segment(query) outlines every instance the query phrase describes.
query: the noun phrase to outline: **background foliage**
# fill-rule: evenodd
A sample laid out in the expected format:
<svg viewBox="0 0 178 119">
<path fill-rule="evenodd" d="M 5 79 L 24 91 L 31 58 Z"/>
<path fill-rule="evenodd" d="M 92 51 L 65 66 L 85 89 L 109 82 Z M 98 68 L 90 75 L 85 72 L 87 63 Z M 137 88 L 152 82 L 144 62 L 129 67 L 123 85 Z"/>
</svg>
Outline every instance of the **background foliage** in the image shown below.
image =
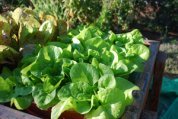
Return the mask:
<svg viewBox="0 0 178 119">
<path fill-rule="evenodd" d="M 134 24 L 140 25 L 143 27 L 147 27 L 145 28 L 160 32 L 161 31 L 165 32 L 167 31 L 171 31 L 178 32 L 177 27 L 178 29 L 178 1 L 176 0 L 148 0 L 140 1 L 138 0 L 135 5 L 135 12 Z"/>
<path fill-rule="evenodd" d="M 173 31 L 177 32 L 178 24 L 178 1 L 176 0 L 120 0 L 67 0 L 0 0 L 0 10 L 2 11 L 3 7 L 2 7 L 4 3 L 9 4 L 17 6 L 23 5 L 24 6 L 30 6 L 34 7 L 37 12 L 41 12 L 42 11 L 48 14 L 52 14 L 61 19 L 66 19 L 69 28 L 73 28 L 80 24 L 87 24 L 92 23 L 98 19 L 98 22 L 102 22 L 103 26 L 106 28 L 112 29 L 116 32 L 121 32 L 119 31 L 127 30 L 133 27 L 137 27 L 146 28 L 154 31 L 161 32 L 165 33 L 169 31 Z"/>
</svg>

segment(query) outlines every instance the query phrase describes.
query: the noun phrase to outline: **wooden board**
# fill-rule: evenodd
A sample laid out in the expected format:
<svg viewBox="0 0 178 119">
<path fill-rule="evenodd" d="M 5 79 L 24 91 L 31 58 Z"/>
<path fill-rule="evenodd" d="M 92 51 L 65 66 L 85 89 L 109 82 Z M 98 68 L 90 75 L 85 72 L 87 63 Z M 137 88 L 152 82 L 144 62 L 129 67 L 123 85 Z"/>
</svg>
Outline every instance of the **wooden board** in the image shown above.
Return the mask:
<svg viewBox="0 0 178 119">
<path fill-rule="evenodd" d="M 146 105 L 145 109 L 152 111 L 157 112 L 157 110 L 159 102 L 160 93 L 162 84 L 162 80 L 165 66 L 166 58 L 167 60 L 167 55 L 163 52 L 158 52 L 157 58 L 155 64 L 153 77 L 153 81 L 152 85 L 153 84 L 151 89 L 147 100 L 148 100 Z"/>
<path fill-rule="evenodd" d="M 141 115 L 140 119 L 157 119 L 157 112 L 150 111 L 148 110 L 143 110 Z"/>
<path fill-rule="evenodd" d="M 42 119 L 37 117 L 36 117 L 26 113 L 18 111 L 14 109 L 1 105 L 0 106 L 0 119 Z"/>
</svg>

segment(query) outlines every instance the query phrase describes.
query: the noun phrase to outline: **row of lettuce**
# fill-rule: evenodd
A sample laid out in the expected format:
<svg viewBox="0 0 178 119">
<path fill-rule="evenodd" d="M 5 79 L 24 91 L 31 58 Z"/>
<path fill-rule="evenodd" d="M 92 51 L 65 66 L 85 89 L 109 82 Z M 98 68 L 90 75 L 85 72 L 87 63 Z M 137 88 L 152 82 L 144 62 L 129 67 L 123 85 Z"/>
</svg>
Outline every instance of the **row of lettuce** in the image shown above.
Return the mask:
<svg viewBox="0 0 178 119">
<path fill-rule="evenodd" d="M 111 31 L 103 31 L 93 24 L 86 26 L 79 26 L 78 28 L 71 30 L 66 34 L 66 24 L 52 16 L 42 14 L 38 15 L 35 15 L 32 10 L 18 8 L 14 11 L 5 16 L 1 16 L 0 22 L 2 26 L 0 29 L 2 31 L 0 35 L 0 64 L 7 63 L 7 61 L 13 61 L 18 55 L 22 56 L 17 66 L 13 71 L 4 66 L 0 77 L 0 103 L 4 103 L 9 102 L 20 110 L 27 109 L 32 103 L 36 104 L 38 108 L 44 110 L 52 108 L 51 117 L 53 119 L 57 119 L 65 111 L 72 110 L 83 115 L 87 119 L 115 119 L 122 116 L 127 106 L 132 104 L 134 99 L 132 95 L 132 90 L 139 90 L 139 87 L 138 87 L 126 79 L 131 72 L 142 71 L 144 63 L 149 58 L 149 49 L 144 44 L 144 40 L 141 34 L 137 29 L 130 32 L 122 34 L 116 34 Z"/>
<path fill-rule="evenodd" d="M 20 55 L 18 51 L 26 45 L 29 44 L 37 43 L 44 44 L 47 42 L 53 40 L 51 39 L 56 39 L 57 36 L 61 34 L 65 34 L 67 30 L 67 26 L 65 22 L 61 20 L 59 20 L 55 17 L 51 15 L 47 15 L 42 12 L 38 14 L 33 11 L 32 9 L 28 8 L 16 8 L 14 11 L 10 11 L 2 14 L 1 16 L 0 14 L 0 46 L 1 44 L 0 50 L 1 54 L 0 55 L 0 64 L 11 64 L 17 62 Z"/>
</svg>

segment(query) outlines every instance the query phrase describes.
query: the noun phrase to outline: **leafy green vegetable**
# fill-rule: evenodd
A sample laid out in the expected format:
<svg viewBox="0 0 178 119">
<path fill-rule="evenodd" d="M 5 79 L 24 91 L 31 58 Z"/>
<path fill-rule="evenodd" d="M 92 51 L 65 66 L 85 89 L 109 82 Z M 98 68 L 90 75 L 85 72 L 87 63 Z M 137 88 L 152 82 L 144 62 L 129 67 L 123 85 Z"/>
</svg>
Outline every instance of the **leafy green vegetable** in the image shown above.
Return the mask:
<svg viewBox="0 0 178 119">
<path fill-rule="evenodd" d="M 109 49 L 110 47 L 109 43 L 105 42 L 103 39 L 96 37 L 89 39 L 85 41 L 85 43 L 86 49 L 90 49 L 101 50 L 104 48 L 105 48 Z"/>
<path fill-rule="evenodd" d="M 44 82 L 46 81 L 44 80 L 52 80 L 56 79 L 56 81 L 59 81 L 62 77 L 61 70 L 60 66 L 61 67 L 59 58 L 62 53 L 62 49 L 60 47 L 52 46 L 47 46 L 43 48 L 39 51 L 39 52 L 36 58 L 35 62 L 32 63 L 26 67 L 21 71 L 22 74 L 28 76 L 29 74 L 30 73 L 35 79 L 31 81 L 38 82 L 39 80 L 37 79 L 39 79 Z M 45 68 L 44 65 L 44 64 L 46 64 Z M 56 83 L 55 81 L 54 83 Z M 53 78 L 55 79 L 52 79 Z"/>
<path fill-rule="evenodd" d="M 16 61 L 17 61 L 18 57 L 19 57 L 19 53 L 15 50 L 12 48 L 8 46 L 2 45 L 0 45 L 0 64 L 4 64 L 13 63 Z"/>
<path fill-rule="evenodd" d="M 54 16 L 50 15 L 43 14 L 38 16 L 38 13 L 36 13 L 30 8 L 22 8 L 18 7 L 13 11 L 6 12 L 5 14 L 1 15 L 0 16 L 0 41 L 0 45 L 5 45 L 10 46 L 15 49 L 18 50 L 26 45 L 31 44 L 35 44 L 37 43 L 44 44 L 47 42 L 55 39 L 57 35 L 66 33 L 66 27 L 65 25 L 66 23 L 60 20 L 55 18 Z M 58 29 L 58 25 L 60 25 L 59 27 Z"/>
<path fill-rule="evenodd" d="M 67 110 L 70 109 L 74 110 L 82 114 L 86 114 L 87 113 L 91 110 L 93 106 L 94 97 L 94 92 L 96 91 L 96 87 L 94 85 L 98 80 L 99 79 L 99 75 L 97 71 L 92 65 L 83 63 L 79 63 L 74 65 L 73 66 L 70 73 L 70 74 L 72 81 L 72 83 L 64 85 L 59 91 L 57 95 L 58 95 L 58 97 L 61 101 L 55 107 L 51 110 L 55 112 L 51 112 L 55 114 L 50 117 L 54 119 L 59 117 L 61 115 L 57 115 L 56 112 L 61 113 L 65 111 L 67 107 Z M 62 106 L 63 106 L 63 108 L 59 107 Z M 76 72 L 76 70 L 80 70 Z M 57 111 L 58 110 L 60 111 Z"/>
<path fill-rule="evenodd" d="M 13 87 L 5 80 L 1 77 L 0 78 L 0 87 L 1 85 L 0 92 L 0 103 L 5 102 L 9 102 L 13 96 L 14 91 L 13 93 Z"/>
<path fill-rule="evenodd" d="M 101 77 L 100 78 L 98 83 L 98 87 L 102 89 L 109 88 L 115 88 L 116 86 L 116 81 L 114 75 L 108 74 L 106 74 Z"/>
<path fill-rule="evenodd" d="M 143 45 L 144 40 L 143 40 L 142 36 L 138 30 L 134 30 L 128 33 L 119 34 L 115 34 L 112 32 L 104 32 L 93 25 L 81 27 L 75 30 L 70 31 L 67 36 L 60 37 L 58 42 L 49 42 L 47 41 L 54 39 L 51 37 L 55 37 L 57 23 L 53 17 L 47 16 L 39 19 L 45 20 L 42 25 L 40 23 L 30 10 L 22 11 L 17 9 L 18 14 L 17 16 L 13 16 L 16 22 L 21 25 L 25 30 L 20 31 L 21 45 L 24 45 L 23 53 L 23 58 L 16 69 L 12 71 L 6 68 L 4 68 L 0 78 L 0 85 L 2 85 L 0 91 L 0 103 L 11 101 L 18 109 L 26 109 L 34 101 L 38 108 L 45 110 L 51 108 L 52 108 L 51 119 L 58 119 L 64 111 L 71 110 L 84 115 L 86 119 L 113 119 L 120 118 L 123 114 L 125 110 L 125 107 L 132 104 L 134 100 L 132 94 L 133 90 L 139 90 L 139 88 L 123 77 L 127 77 L 131 73 L 135 71 L 141 71 L 144 63 L 149 57 L 149 48 Z M 39 43 L 42 37 L 44 42 L 48 43 L 41 45 L 37 44 L 29 45 L 25 45 L 32 37 L 36 39 L 38 33 L 39 41 L 33 43 Z M 14 49 L 8 48 L 11 54 L 5 54 L 9 57 L 16 53 Z M 27 18 L 21 14 L 21 12 L 29 13 Z M 2 59 L 6 56 L 1 54 Z M 23 18 L 25 22 L 21 23 Z"/>
<path fill-rule="evenodd" d="M 63 112 L 67 110 L 69 110 L 74 106 L 71 104 L 71 100 L 73 99 L 69 98 L 64 101 L 61 101 L 55 105 L 52 109 L 51 115 L 51 119 L 58 119 L 58 118 L 62 113 Z"/>
<path fill-rule="evenodd" d="M 21 96 L 25 96 L 31 94 L 32 92 L 32 86 L 25 86 L 27 87 L 21 86 L 16 86 L 15 89 L 15 95 Z"/>
<path fill-rule="evenodd" d="M 12 29 L 11 24 L 8 23 L 8 19 L 7 21 L 3 16 L 0 15 L 0 45 L 9 45 L 11 42 L 10 36 L 11 30 Z"/>
<path fill-rule="evenodd" d="M 116 43 L 117 41 L 121 44 L 119 45 L 127 45 L 128 43 L 131 44 L 143 44 L 144 40 L 142 34 L 138 31 L 140 30 L 136 29 L 130 32 L 121 34 L 117 34 L 116 37 L 115 37 L 111 39 L 113 42 L 113 39 Z"/>
<path fill-rule="evenodd" d="M 20 46 L 23 46 L 30 43 L 41 43 L 43 44 L 52 39 L 56 32 L 56 28 L 57 22 L 52 16 L 48 16 L 47 18 L 43 20 L 42 24 L 39 23 L 42 21 L 39 21 L 38 17 L 34 12 L 34 11 L 28 8 L 23 8 L 25 9 L 20 8 L 16 8 L 12 13 L 12 17 L 16 23 L 18 26 L 19 24 L 18 37 L 18 38 Z"/>
<path fill-rule="evenodd" d="M 37 33 L 40 26 L 40 24 L 33 16 L 29 16 L 27 17 L 21 18 L 22 21 L 20 22 L 20 26 L 18 34 L 20 45 L 23 46 L 25 44 L 29 43 L 33 43 L 37 42 L 37 43 L 39 42 L 35 41 L 35 34 Z"/>
<path fill-rule="evenodd" d="M 14 104 L 17 109 L 19 110 L 23 110 L 27 108 L 31 105 L 33 99 L 31 95 L 27 95 L 29 96 L 21 97 L 14 98 L 11 100 L 11 104 Z"/>
<path fill-rule="evenodd" d="M 12 14 L 12 18 L 13 18 L 16 24 L 19 24 L 21 16 L 23 15 L 23 9 L 18 7 L 18 8 L 15 9 L 11 14 Z"/>
<path fill-rule="evenodd" d="M 50 92 L 46 92 L 43 87 L 42 85 L 37 85 L 38 86 L 35 86 L 33 91 L 32 94 L 33 98 L 34 96 L 34 101 L 40 109 L 47 109 L 52 106 L 54 105 L 53 102 L 54 101 L 55 101 L 56 94 L 56 90 L 54 90 Z"/>
<path fill-rule="evenodd" d="M 70 73 L 70 75 L 72 82 L 86 82 L 90 84 L 90 85 L 94 85 L 98 80 L 99 78 L 99 74 L 96 68 L 91 65 L 82 63 L 80 63 L 75 65 L 71 68 Z"/>
<path fill-rule="evenodd" d="M 109 118 L 115 119 L 119 117 L 121 117 L 121 116 L 123 113 L 125 108 L 124 99 L 125 98 L 123 92 L 117 88 L 106 88 L 108 89 L 100 90 L 98 92 L 98 98 L 101 102 L 102 107 L 104 107 L 103 112 L 108 113 L 108 115 L 111 117 Z M 107 118 L 106 116 L 105 118 Z"/>
<path fill-rule="evenodd" d="M 64 86 L 59 90 L 58 94 L 58 98 L 61 100 L 66 100 L 66 98 L 72 97 L 77 100 L 83 101 L 84 100 L 89 100 L 91 97 L 93 93 L 94 89 L 94 88 L 87 83 L 83 82 L 75 82 L 77 83 L 72 83 Z"/>
<path fill-rule="evenodd" d="M 57 105 L 53 107 L 52 112 L 51 118 L 54 119 L 59 117 L 61 113 L 67 110 L 73 110 L 80 113 L 81 114 L 86 114 L 86 118 L 94 118 L 95 116 L 99 118 L 112 118 L 114 119 L 120 117 L 123 113 L 126 105 L 130 105 L 132 103 L 133 99 L 132 95 L 131 95 L 133 90 L 137 90 L 139 89 L 128 81 L 124 79 L 120 78 L 122 80 L 119 80 L 119 78 L 115 79 L 114 75 L 111 70 L 106 70 L 106 65 L 100 64 L 100 68 L 104 66 L 105 69 L 101 69 L 102 72 L 106 72 L 105 74 L 101 75 L 101 77 L 97 80 L 98 86 L 95 86 L 90 80 L 94 81 L 95 79 L 95 75 L 87 75 L 88 73 L 90 74 L 90 72 L 94 73 L 96 71 L 92 69 L 93 66 L 89 64 L 83 63 L 79 63 L 74 65 L 73 66 L 70 73 L 72 81 L 72 83 L 67 84 L 62 87 L 58 92 L 58 96 L 59 100 L 61 100 Z M 94 105 L 98 108 L 96 109 L 92 109 Z M 123 83 L 124 82 L 126 83 L 124 88 Z M 73 76 L 78 75 L 78 78 Z M 78 73 L 75 72 L 77 71 Z"/>
<path fill-rule="evenodd" d="M 39 34 L 41 38 L 42 40 L 43 38 L 43 42 L 51 41 L 55 33 L 56 28 L 55 27 L 54 22 L 49 20 L 47 20 L 43 23 L 42 24 L 39 29 L 40 34 L 39 32 Z"/>
<path fill-rule="evenodd" d="M 125 79 L 118 77 L 116 78 L 117 84 L 117 85 L 119 88 L 120 89 L 124 92 L 125 98 L 125 104 L 129 105 L 132 104 L 132 103 L 134 99 L 132 95 L 132 91 L 135 90 L 139 90 L 139 87 L 135 85 L 129 81 Z M 124 84 L 126 85 L 123 85 Z"/>
<path fill-rule="evenodd" d="M 117 84 L 117 82 L 113 75 L 110 75 L 106 74 L 100 78 L 99 81 L 98 85 L 99 89 L 96 96 L 97 96 L 98 101 L 100 101 L 100 107 L 99 105 L 97 109 L 94 109 L 85 116 L 88 119 L 102 118 L 105 119 L 109 118 L 114 119 L 119 118 L 123 113 L 126 105 L 125 104 L 125 97 L 123 91 L 118 88 L 120 88 Z"/>
<path fill-rule="evenodd" d="M 98 95 L 97 96 L 98 98 L 101 102 L 103 104 L 113 103 L 119 101 L 120 100 L 124 100 L 125 96 L 124 98 L 124 94 L 120 89 L 116 88 L 111 88 L 107 87 L 109 88 L 102 89 L 98 91 Z"/>
<path fill-rule="evenodd" d="M 141 60 L 142 62 L 147 60 L 149 57 L 149 50 L 145 45 L 139 44 L 134 44 L 130 46 L 127 53 L 129 54 L 127 55 L 136 55 L 138 58 L 135 60 Z"/>
<path fill-rule="evenodd" d="M 107 74 L 112 75 L 114 75 L 113 71 L 109 68 L 110 67 L 105 65 L 101 63 L 100 62 L 99 67 L 98 65 L 101 75 Z"/>
<path fill-rule="evenodd" d="M 88 39 L 92 38 L 92 36 L 91 32 L 89 28 L 84 28 L 76 37 L 77 39 L 82 40 Z"/>
</svg>

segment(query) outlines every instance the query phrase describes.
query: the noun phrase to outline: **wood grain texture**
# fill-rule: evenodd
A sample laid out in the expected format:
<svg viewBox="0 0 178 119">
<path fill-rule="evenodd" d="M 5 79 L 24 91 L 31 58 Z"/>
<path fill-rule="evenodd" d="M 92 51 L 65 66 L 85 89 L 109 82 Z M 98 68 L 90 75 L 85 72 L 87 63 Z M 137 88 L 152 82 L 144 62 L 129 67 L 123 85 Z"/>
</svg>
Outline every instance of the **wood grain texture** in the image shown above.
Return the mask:
<svg viewBox="0 0 178 119">
<path fill-rule="evenodd" d="M 143 110 L 142 114 L 141 115 L 140 119 L 157 119 L 157 112 L 155 112 L 148 110 Z"/>
<path fill-rule="evenodd" d="M 40 118 L 33 116 L 23 112 L 18 111 L 14 109 L 1 105 L 0 106 L 0 119 L 40 119 Z"/>
<path fill-rule="evenodd" d="M 157 56 L 157 58 L 155 64 L 153 78 L 153 84 L 148 98 L 147 105 L 146 109 L 150 109 L 149 110 L 157 112 L 158 105 L 159 101 L 160 92 L 162 84 L 162 80 L 165 66 L 165 64 L 167 56 L 164 52 L 159 52 Z"/>
</svg>

